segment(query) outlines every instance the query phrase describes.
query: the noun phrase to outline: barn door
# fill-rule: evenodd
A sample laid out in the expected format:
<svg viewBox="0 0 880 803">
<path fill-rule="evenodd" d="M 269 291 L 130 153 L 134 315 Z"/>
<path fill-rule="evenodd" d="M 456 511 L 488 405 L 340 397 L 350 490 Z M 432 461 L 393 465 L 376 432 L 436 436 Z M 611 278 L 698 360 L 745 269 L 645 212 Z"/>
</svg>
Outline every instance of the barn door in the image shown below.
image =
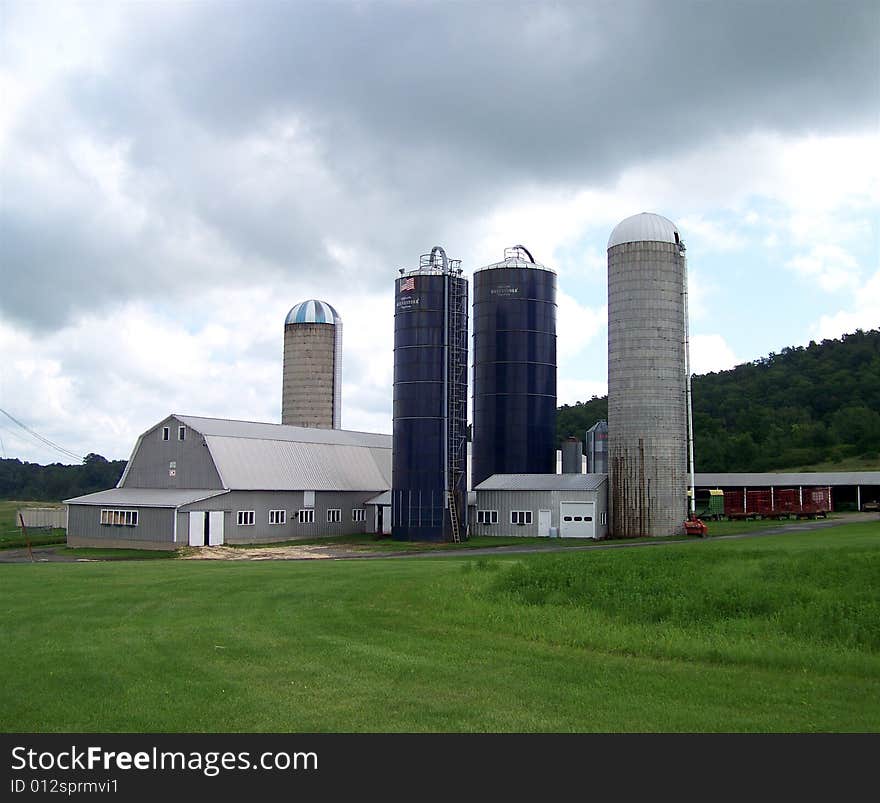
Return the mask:
<svg viewBox="0 0 880 803">
<path fill-rule="evenodd" d="M 212 511 L 208 514 L 209 518 L 208 544 L 212 546 L 224 544 L 224 515 L 223 511 Z"/>
<path fill-rule="evenodd" d="M 205 546 L 205 538 L 206 516 L 205 512 L 199 511 L 194 511 L 189 513 L 189 535 L 188 544 L 191 546 Z"/>
<path fill-rule="evenodd" d="M 538 536 L 543 537 L 549 537 L 551 524 L 551 510 L 538 510 Z"/>
<path fill-rule="evenodd" d="M 560 537 L 568 537 L 595 538 L 594 503 L 590 502 L 560 502 Z"/>
</svg>

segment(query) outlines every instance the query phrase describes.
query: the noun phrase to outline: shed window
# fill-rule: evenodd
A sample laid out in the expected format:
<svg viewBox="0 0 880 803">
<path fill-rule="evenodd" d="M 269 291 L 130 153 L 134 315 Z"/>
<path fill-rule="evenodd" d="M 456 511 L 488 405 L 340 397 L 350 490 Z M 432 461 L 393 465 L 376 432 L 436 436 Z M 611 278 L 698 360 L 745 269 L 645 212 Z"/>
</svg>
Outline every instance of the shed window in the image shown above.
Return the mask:
<svg viewBox="0 0 880 803">
<path fill-rule="evenodd" d="M 532 524 L 532 511 L 511 511 L 511 518 L 510 520 L 511 524 L 522 525 Z"/>
<path fill-rule="evenodd" d="M 366 519 L 365 514 L 365 509 L 361 508 L 359 509 L 352 509 L 352 521 L 356 523 L 361 522 L 365 522 Z"/>
<path fill-rule="evenodd" d="M 112 526 L 138 526 L 138 510 L 124 510 L 102 509 L 100 515 L 100 524 Z"/>
<path fill-rule="evenodd" d="M 307 524 L 314 523 L 314 509 L 300 509 L 297 513 L 297 517 L 298 521 L 302 524 Z"/>
<path fill-rule="evenodd" d="M 327 509 L 327 523 L 336 523 L 341 522 L 341 509 Z"/>
<path fill-rule="evenodd" d="M 498 510 L 477 510 L 477 524 L 483 524 L 490 525 L 498 523 Z"/>
<path fill-rule="evenodd" d="M 167 442 L 170 438 L 170 427 L 166 426 L 162 428 L 162 440 Z"/>
<path fill-rule="evenodd" d="M 269 525 L 282 525 L 286 524 L 286 510 L 269 510 Z"/>
<path fill-rule="evenodd" d="M 183 441 L 185 440 L 186 428 L 185 426 L 179 426 L 178 429 L 178 437 L 179 441 Z"/>
<path fill-rule="evenodd" d="M 237 524 L 240 526 L 251 526 L 255 524 L 255 511 L 251 510 L 243 510 L 241 511 L 237 511 Z"/>
</svg>

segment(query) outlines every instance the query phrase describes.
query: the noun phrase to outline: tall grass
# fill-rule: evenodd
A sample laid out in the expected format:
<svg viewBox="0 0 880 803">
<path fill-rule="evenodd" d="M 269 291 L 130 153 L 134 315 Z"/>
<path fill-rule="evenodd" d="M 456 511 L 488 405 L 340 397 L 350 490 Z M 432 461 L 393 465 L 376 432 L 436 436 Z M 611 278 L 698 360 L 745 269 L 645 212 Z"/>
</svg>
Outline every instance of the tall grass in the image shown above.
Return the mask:
<svg viewBox="0 0 880 803">
<path fill-rule="evenodd" d="M 661 549 L 649 552 L 634 550 L 624 557 L 604 552 L 537 556 L 510 569 L 497 578 L 490 591 L 530 605 L 569 605 L 600 612 L 630 624 L 669 625 L 693 631 L 716 631 L 721 625 L 732 631 L 792 636 L 807 644 L 828 645 L 880 651 L 880 552 L 870 546 L 848 550 L 820 550 L 797 554 L 752 550 Z"/>
<path fill-rule="evenodd" d="M 687 544 L 508 557 L 455 555 L 415 560 L 253 562 L 161 561 L 0 566 L 0 660 L 0 731 L 273 731 L 880 731 L 880 653 L 876 633 L 880 523 L 741 541 L 695 541 Z"/>
</svg>

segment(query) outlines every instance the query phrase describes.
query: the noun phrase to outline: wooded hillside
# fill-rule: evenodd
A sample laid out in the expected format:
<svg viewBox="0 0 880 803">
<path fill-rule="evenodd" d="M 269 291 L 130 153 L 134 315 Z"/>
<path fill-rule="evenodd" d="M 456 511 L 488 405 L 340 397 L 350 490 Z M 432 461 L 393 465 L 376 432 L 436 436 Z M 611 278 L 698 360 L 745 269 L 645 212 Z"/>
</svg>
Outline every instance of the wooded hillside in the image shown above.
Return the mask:
<svg viewBox="0 0 880 803">
<path fill-rule="evenodd" d="M 763 471 L 793 469 L 854 458 L 880 462 L 880 330 L 857 331 L 838 340 L 826 340 L 803 347 L 785 348 L 781 352 L 726 371 L 692 377 L 696 470 L 700 471 Z M 557 430 L 560 439 L 570 434 L 583 438 L 585 430 L 607 415 L 607 397 L 559 408 Z"/>
</svg>

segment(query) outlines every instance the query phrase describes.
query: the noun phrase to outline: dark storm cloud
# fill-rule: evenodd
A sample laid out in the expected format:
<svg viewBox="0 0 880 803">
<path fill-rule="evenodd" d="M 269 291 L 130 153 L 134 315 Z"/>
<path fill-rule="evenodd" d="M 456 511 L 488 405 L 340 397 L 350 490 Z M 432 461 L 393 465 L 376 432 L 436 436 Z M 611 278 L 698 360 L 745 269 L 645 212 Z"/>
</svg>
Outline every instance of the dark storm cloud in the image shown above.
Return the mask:
<svg viewBox="0 0 880 803">
<path fill-rule="evenodd" d="M 543 3 L 203 3 L 167 8 L 161 5 L 128 6 L 127 32 L 100 71 L 80 72 L 49 88 L 13 133 L 19 152 L 85 136 L 105 148 L 125 143 L 124 193 L 142 207 L 143 221 L 131 230 L 101 224 L 100 203 L 90 204 L 90 183 L 82 179 L 65 203 L 45 204 L 55 188 L 20 167 L 8 181 L 0 220 L 3 261 L 15 277 L 14 292 L 0 295 L 3 315 L 50 327 L 101 299 L 160 294 L 169 279 L 236 285 L 296 271 L 353 280 L 327 250 L 333 242 L 364 255 L 357 281 L 388 282 L 388 271 L 412 262 L 421 249 L 456 236 L 504 195 L 524 187 L 577 186 L 608 181 L 633 162 L 676 154 L 716 138 L 769 129 L 784 133 L 848 131 L 875 124 L 877 106 L 878 9 L 874 2 L 680 3 Z M 204 239 L 221 255 L 212 265 L 195 255 Z M 35 311 L 35 293 L 59 312 L 49 318 Z M 62 157 L 54 169 L 68 169 Z"/>
<path fill-rule="evenodd" d="M 783 131 L 803 128 L 838 129 L 876 121 L 878 9 L 875 3 L 797 2 L 553 4 L 468 3 L 452 4 L 262 4 L 258 15 L 248 6 L 210 8 L 175 29 L 156 30 L 156 39 L 144 42 L 151 53 L 161 53 L 181 109 L 199 116 L 207 127 L 246 130 L 253 122 L 287 108 L 307 115 L 348 169 L 344 146 L 358 150 L 362 142 L 391 152 L 448 152 L 471 165 L 544 179 L 591 177 L 611 173 L 629 160 L 687 145 L 702 135 L 767 127 Z"/>
</svg>

